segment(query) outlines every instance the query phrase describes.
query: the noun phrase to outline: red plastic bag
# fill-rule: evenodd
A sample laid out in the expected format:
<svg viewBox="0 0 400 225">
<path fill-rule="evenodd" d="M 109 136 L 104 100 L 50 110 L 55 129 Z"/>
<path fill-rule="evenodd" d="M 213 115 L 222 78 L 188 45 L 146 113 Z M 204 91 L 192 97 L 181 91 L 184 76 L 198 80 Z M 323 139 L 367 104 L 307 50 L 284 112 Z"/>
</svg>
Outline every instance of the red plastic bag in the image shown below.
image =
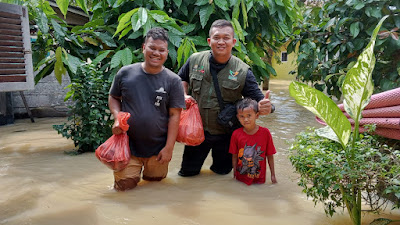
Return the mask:
<svg viewBox="0 0 400 225">
<path fill-rule="evenodd" d="M 195 146 L 200 145 L 205 139 L 202 121 L 198 107 L 198 106 L 192 99 L 186 99 L 186 109 L 181 112 L 180 120 L 178 132 L 177 141 L 186 144 L 184 145 Z"/>
<path fill-rule="evenodd" d="M 119 171 L 125 168 L 129 162 L 130 158 L 129 138 L 126 132 L 129 128 L 127 121 L 130 117 L 130 113 L 125 112 L 121 112 L 116 116 L 120 124 L 120 127 L 124 132 L 118 135 L 113 135 L 105 142 L 96 149 L 95 154 L 100 161 L 111 169 L 115 171 Z"/>
</svg>

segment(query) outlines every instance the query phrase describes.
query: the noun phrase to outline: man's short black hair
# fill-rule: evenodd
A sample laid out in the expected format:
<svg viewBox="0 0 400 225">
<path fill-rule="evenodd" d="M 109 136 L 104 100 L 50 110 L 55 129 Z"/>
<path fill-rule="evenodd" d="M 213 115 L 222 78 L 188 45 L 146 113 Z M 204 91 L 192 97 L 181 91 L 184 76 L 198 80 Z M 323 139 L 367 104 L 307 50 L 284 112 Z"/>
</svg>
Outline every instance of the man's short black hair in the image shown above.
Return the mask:
<svg viewBox="0 0 400 225">
<path fill-rule="evenodd" d="M 154 40 L 162 40 L 166 42 L 168 42 L 169 39 L 167 31 L 163 28 L 159 27 L 155 27 L 151 29 L 150 29 L 147 33 L 144 41 L 147 42 L 147 41 L 150 37 Z"/>
<path fill-rule="evenodd" d="M 258 104 L 257 101 L 250 98 L 245 98 L 241 100 L 236 104 L 236 107 L 237 111 L 241 110 L 242 112 L 245 108 L 249 107 L 253 109 L 255 113 L 257 113 L 259 112 L 258 108 Z"/>
<path fill-rule="evenodd" d="M 209 35 L 211 38 L 211 31 L 214 27 L 221 28 L 228 27 L 232 28 L 233 33 L 234 33 L 234 29 L 232 23 L 230 21 L 222 19 L 220 19 L 215 21 L 214 21 L 211 26 L 209 31 Z"/>
</svg>

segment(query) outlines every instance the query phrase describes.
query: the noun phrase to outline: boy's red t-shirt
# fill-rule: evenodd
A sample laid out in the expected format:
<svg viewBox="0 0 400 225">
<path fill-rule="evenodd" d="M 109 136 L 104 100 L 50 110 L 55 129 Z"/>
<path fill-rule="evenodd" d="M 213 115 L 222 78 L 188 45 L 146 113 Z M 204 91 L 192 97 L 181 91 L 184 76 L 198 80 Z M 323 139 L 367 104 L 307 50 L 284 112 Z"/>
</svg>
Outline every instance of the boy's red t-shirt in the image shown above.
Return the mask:
<svg viewBox="0 0 400 225">
<path fill-rule="evenodd" d="M 267 128 L 260 126 L 258 131 L 254 134 L 250 135 L 244 132 L 243 128 L 239 128 L 233 132 L 231 139 L 229 151 L 232 154 L 238 154 L 238 161 L 236 170 L 234 170 L 236 179 L 245 183 L 249 185 L 253 183 L 265 183 L 266 171 L 266 156 L 275 154 L 276 150 L 274 146 L 272 136 L 270 132 Z"/>
</svg>

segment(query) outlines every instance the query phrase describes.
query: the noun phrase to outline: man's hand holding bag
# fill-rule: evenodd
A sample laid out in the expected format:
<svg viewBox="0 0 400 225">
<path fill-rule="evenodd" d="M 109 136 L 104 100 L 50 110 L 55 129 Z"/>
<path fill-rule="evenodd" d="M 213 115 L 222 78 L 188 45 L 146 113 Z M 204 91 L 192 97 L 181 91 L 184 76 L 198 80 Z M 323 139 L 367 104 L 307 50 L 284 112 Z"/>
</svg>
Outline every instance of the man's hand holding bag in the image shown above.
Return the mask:
<svg viewBox="0 0 400 225">
<path fill-rule="evenodd" d="M 98 159 L 104 164 L 111 169 L 115 171 L 119 171 L 123 169 L 128 165 L 130 158 L 129 138 L 126 132 L 129 128 L 129 126 L 127 122 L 130 117 L 130 113 L 126 112 L 120 112 L 117 116 L 118 121 L 120 125 L 119 125 L 123 132 L 117 135 L 113 135 L 105 142 L 96 149 L 95 154 Z"/>
</svg>

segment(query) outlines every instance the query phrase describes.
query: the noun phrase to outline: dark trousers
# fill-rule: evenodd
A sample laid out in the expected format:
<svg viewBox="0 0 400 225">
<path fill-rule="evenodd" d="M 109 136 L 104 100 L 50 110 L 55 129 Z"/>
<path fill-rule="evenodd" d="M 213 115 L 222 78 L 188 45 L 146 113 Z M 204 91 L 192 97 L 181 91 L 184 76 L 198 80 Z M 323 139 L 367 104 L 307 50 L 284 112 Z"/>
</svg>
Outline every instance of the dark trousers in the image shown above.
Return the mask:
<svg viewBox="0 0 400 225">
<path fill-rule="evenodd" d="M 179 175 L 184 176 L 193 176 L 199 174 L 202 166 L 210 151 L 212 148 L 212 155 L 213 161 L 210 169 L 214 172 L 218 174 L 228 174 L 232 169 L 232 156 L 229 152 L 229 148 L 231 135 L 230 134 L 218 135 L 212 135 L 205 130 L 205 139 L 203 143 L 198 146 L 185 146 L 183 156 L 181 167 L 181 170 L 179 171 Z"/>
</svg>

